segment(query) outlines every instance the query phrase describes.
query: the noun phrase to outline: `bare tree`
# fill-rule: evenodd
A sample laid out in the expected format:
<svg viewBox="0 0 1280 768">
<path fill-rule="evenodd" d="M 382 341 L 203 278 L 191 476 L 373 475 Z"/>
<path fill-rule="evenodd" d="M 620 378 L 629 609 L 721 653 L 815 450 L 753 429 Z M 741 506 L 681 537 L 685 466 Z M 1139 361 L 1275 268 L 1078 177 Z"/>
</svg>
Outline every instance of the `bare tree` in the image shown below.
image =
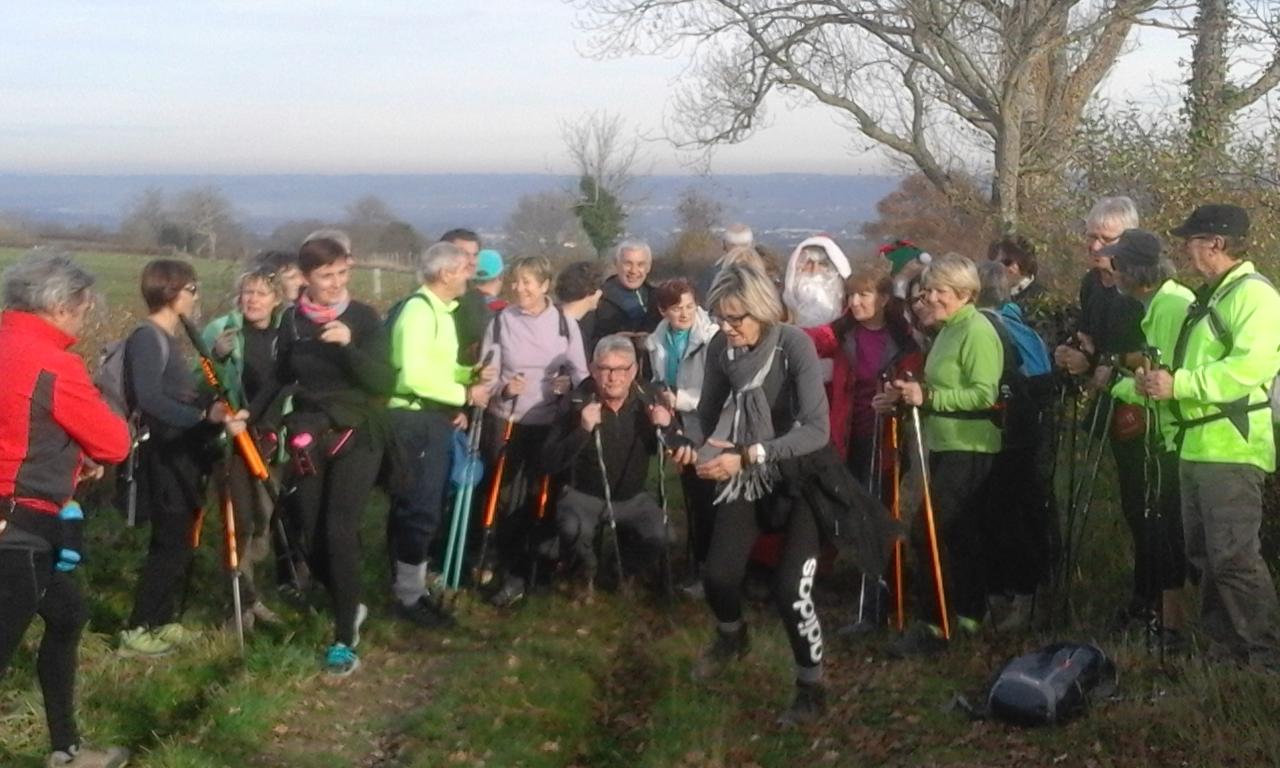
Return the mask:
<svg viewBox="0 0 1280 768">
<path fill-rule="evenodd" d="M 1188 132 L 1197 161 L 1205 169 L 1210 169 L 1221 159 L 1241 113 L 1259 102 L 1280 84 L 1280 3 L 1273 0 L 1198 0 L 1192 7 L 1175 1 L 1167 15 L 1150 23 L 1176 30 L 1194 38 L 1186 103 L 1189 121 Z M 1184 14 L 1189 7 L 1195 8 L 1195 18 L 1187 20 Z"/>
<path fill-rule="evenodd" d="M 122 239 L 129 245 L 144 247 L 154 247 L 159 244 L 164 227 L 169 220 L 163 189 L 156 187 L 149 187 L 139 194 L 125 211 L 120 227 Z"/>
<path fill-rule="evenodd" d="M 183 192 L 176 201 L 173 219 L 190 231 L 189 248 L 194 254 L 214 258 L 238 258 L 244 255 L 233 251 L 243 248 L 243 233 L 236 220 L 233 207 L 229 200 L 215 185 L 204 185 Z M 220 243 L 224 248 L 219 252 Z"/>
<path fill-rule="evenodd" d="M 619 115 L 601 111 L 588 113 L 573 121 L 560 121 L 561 138 L 580 177 L 591 177 L 598 189 L 611 194 L 620 199 L 624 198 L 633 181 L 640 154 L 638 140 L 626 134 L 626 121 Z"/>
<path fill-rule="evenodd" d="M 1009 225 L 1017 221 L 1020 197 L 1043 178 L 1057 175 L 1070 155 L 1074 133 L 1092 93 L 1120 54 L 1136 16 L 1148 10 L 1156 0 L 603 0 L 574 0 L 584 25 L 593 32 L 592 51 L 599 56 L 692 50 L 692 74 L 675 98 L 674 140 L 680 145 L 705 148 L 743 140 L 762 124 L 767 96 L 776 91 L 803 96 L 844 114 L 853 129 L 907 161 L 944 193 L 956 192 L 956 171 L 965 169 L 992 178 L 990 205 Z"/>
<path fill-rule="evenodd" d="M 709 233 L 720 226 L 723 209 L 718 201 L 691 185 L 682 191 L 674 210 L 676 225 L 682 232 L 690 232 Z"/>
<path fill-rule="evenodd" d="M 583 230 L 574 210 L 576 198 L 563 191 L 550 191 L 522 196 L 507 221 L 504 230 L 506 237 L 504 248 L 511 256 L 543 256 L 556 259 L 572 254 L 581 254 L 589 239 Z"/>
</svg>

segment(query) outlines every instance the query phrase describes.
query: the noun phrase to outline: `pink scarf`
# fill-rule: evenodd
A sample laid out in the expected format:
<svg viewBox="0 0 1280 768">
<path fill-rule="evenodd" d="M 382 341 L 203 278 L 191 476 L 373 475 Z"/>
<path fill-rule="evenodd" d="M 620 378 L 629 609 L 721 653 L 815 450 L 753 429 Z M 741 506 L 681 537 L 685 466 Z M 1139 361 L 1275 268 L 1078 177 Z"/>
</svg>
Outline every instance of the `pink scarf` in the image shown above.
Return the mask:
<svg viewBox="0 0 1280 768">
<path fill-rule="evenodd" d="M 322 326 L 337 319 L 346 311 L 350 303 L 350 294 L 345 292 L 337 304 L 325 305 L 313 302 L 304 291 L 298 301 L 298 309 L 306 318 L 317 324 Z"/>
</svg>

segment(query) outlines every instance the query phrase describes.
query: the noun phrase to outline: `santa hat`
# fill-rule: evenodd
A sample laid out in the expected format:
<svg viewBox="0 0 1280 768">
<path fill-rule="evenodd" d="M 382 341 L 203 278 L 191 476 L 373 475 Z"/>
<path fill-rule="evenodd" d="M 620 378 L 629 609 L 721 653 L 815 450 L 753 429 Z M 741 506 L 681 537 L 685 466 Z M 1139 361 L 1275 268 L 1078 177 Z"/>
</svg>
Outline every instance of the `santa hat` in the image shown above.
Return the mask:
<svg viewBox="0 0 1280 768">
<path fill-rule="evenodd" d="M 879 250 L 880 254 L 890 262 L 891 270 L 891 275 L 896 275 L 913 261 L 918 261 L 922 264 L 927 265 L 931 263 L 932 257 L 929 253 L 920 248 L 910 241 L 905 239 L 900 239 L 882 246 Z"/>
<path fill-rule="evenodd" d="M 812 247 L 818 247 L 824 250 L 828 258 L 842 279 L 848 278 L 852 271 L 850 262 L 842 250 L 833 239 L 825 235 L 818 235 L 806 239 L 796 246 L 789 259 L 785 275 L 784 286 L 792 285 L 798 268 L 801 255 L 805 248 Z"/>
</svg>

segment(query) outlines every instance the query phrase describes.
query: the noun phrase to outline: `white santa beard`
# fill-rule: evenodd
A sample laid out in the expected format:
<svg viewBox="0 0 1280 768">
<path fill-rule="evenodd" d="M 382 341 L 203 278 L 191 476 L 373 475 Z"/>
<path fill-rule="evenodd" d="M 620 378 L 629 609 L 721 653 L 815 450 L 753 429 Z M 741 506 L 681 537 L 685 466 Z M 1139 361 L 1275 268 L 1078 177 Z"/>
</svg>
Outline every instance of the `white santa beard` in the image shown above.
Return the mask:
<svg viewBox="0 0 1280 768">
<path fill-rule="evenodd" d="M 843 284 L 839 276 L 833 273 L 808 273 L 796 275 L 794 282 L 786 293 L 786 303 L 792 315 L 792 321 L 797 327 L 806 328 L 827 324 L 838 318 L 844 309 L 845 300 Z"/>
</svg>

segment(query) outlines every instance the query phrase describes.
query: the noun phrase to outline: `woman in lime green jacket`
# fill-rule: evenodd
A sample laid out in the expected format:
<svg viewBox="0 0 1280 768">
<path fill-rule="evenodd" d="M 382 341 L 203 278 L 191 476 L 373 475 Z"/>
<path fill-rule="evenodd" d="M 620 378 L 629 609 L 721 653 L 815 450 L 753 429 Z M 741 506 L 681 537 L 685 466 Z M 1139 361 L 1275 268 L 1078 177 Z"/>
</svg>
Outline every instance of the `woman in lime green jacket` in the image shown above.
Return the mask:
<svg viewBox="0 0 1280 768">
<path fill-rule="evenodd" d="M 987 480 L 995 455 L 1001 450 L 1001 433 L 994 417 L 1005 359 L 1001 340 L 992 323 L 973 306 L 981 283 L 972 260 L 950 253 L 928 266 L 922 277 L 926 300 L 940 329 L 926 359 L 923 382 L 897 379 L 876 402 L 880 408 L 899 403 L 923 410 L 923 439 L 929 452 L 929 477 L 947 605 L 959 629 L 976 632 L 986 611 L 985 564 L 982 525 Z M 946 648 L 937 620 L 940 614 L 932 580 L 927 571 L 914 578 L 920 598 L 917 602 L 923 623 L 890 649 L 897 655 L 937 652 Z M 913 544 L 926 568 L 932 557 L 926 545 L 923 525 L 914 525 Z"/>
</svg>

